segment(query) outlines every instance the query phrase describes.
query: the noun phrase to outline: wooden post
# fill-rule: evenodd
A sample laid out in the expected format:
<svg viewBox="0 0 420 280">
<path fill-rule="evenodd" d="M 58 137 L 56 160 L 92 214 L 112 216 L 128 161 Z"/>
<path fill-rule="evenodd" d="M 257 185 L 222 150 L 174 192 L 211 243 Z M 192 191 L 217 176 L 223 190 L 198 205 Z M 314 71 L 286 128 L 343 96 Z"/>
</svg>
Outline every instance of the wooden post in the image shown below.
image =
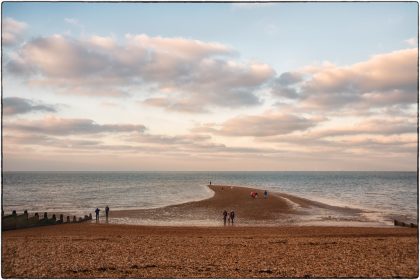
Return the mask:
<svg viewBox="0 0 420 280">
<path fill-rule="evenodd" d="M 48 215 L 47 212 L 44 212 L 44 219 L 48 219 Z"/>
<path fill-rule="evenodd" d="M 65 222 L 70 223 L 70 216 L 67 216 L 67 221 Z"/>
<path fill-rule="evenodd" d="M 73 222 L 74 224 L 77 220 L 76 221 L 76 216 L 73 216 Z"/>
</svg>

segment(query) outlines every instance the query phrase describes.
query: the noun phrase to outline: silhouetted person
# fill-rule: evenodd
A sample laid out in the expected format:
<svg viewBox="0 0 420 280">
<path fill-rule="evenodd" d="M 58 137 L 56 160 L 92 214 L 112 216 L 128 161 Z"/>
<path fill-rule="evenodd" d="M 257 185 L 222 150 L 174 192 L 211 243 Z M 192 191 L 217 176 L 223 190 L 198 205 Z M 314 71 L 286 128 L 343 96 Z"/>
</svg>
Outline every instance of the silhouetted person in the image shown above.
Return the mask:
<svg viewBox="0 0 420 280">
<path fill-rule="evenodd" d="M 226 225 L 226 224 L 228 213 L 226 210 L 224 210 L 223 215 L 224 225 Z"/>
<path fill-rule="evenodd" d="M 109 210 L 110 210 L 108 206 L 107 205 L 105 209 L 106 217 L 106 222 L 108 222 Z"/>
<path fill-rule="evenodd" d="M 96 214 L 96 220 L 98 223 L 99 219 L 99 212 L 100 212 L 99 208 L 96 208 L 95 212 Z"/>
<path fill-rule="evenodd" d="M 212 185 L 212 182 L 210 180 L 209 185 Z"/>
<path fill-rule="evenodd" d="M 233 226 L 234 222 L 235 214 L 233 210 L 231 211 L 229 217 L 230 215 L 230 219 Z"/>
<path fill-rule="evenodd" d="M 268 193 L 266 189 L 264 192 L 264 198 L 268 198 Z"/>
</svg>

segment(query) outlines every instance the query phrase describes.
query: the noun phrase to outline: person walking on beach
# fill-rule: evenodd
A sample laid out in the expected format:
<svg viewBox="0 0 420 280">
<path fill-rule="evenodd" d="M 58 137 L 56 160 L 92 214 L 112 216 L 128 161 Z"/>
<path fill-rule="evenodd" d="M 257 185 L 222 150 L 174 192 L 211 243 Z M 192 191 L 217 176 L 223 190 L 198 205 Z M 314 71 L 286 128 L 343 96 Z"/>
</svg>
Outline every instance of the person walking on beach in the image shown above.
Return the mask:
<svg viewBox="0 0 420 280">
<path fill-rule="evenodd" d="M 226 222 L 228 214 L 229 213 L 225 210 L 224 209 L 223 216 L 224 224 L 226 227 Z"/>
<path fill-rule="evenodd" d="M 106 218 L 106 222 L 108 222 L 109 211 L 109 207 L 107 205 L 105 209 Z"/>
<path fill-rule="evenodd" d="M 95 211 L 96 215 L 96 220 L 98 223 L 99 219 L 99 215 L 100 209 L 98 208 L 97 207 Z"/>
<path fill-rule="evenodd" d="M 229 216 L 230 216 L 231 223 L 233 226 L 234 223 L 235 213 L 233 210 L 231 211 Z"/>
<path fill-rule="evenodd" d="M 268 197 L 268 193 L 266 189 L 264 192 L 264 198 L 267 199 Z"/>
</svg>

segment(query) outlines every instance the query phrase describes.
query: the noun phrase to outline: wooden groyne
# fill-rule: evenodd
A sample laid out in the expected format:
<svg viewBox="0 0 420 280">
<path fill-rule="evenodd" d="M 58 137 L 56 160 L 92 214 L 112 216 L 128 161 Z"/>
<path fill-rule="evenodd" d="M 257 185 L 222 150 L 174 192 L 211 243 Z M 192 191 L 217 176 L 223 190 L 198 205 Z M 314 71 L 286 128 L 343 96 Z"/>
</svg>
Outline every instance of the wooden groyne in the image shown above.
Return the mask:
<svg viewBox="0 0 420 280">
<path fill-rule="evenodd" d="M 418 228 L 418 225 L 411 223 L 407 223 L 396 220 L 394 220 L 394 226 L 408 227 L 417 228 Z"/>
<path fill-rule="evenodd" d="M 31 227 L 35 227 L 68 223 L 79 223 L 88 221 L 93 219 L 91 214 L 80 217 L 72 216 L 74 217 L 67 216 L 64 221 L 64 215 L 62 214 L 59 215 L 58 220 L 56 215 L 54 214 L 49 218 L 47 212 L 44 212 L 42 219 L 37 212 L 30 218 L 27 210 L 25 210 L 23 214 L 19 214 L 14 210 L 11 215 L 4 215 L 4 212 L 2 210 L 2 231 L 18 229 Z"/>
</svg>

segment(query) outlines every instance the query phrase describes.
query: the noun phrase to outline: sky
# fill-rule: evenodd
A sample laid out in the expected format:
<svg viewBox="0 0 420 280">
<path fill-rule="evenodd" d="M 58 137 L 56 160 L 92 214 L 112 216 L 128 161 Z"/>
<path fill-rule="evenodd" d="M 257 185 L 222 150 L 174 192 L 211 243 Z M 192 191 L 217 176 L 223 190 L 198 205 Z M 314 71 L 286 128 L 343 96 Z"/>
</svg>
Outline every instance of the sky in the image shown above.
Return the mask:
<svg viewBox="0 0 420 280">
<path fill-rule="evenodd" d="M 315 171 L 360 171 L 380 170 L 417 171 L 418 37 L 418 2 L 256 3 L 164 3 L 2 2 L 2 114 L 3 170 L 170 171 L 220 170 Z"/>
</svg>

